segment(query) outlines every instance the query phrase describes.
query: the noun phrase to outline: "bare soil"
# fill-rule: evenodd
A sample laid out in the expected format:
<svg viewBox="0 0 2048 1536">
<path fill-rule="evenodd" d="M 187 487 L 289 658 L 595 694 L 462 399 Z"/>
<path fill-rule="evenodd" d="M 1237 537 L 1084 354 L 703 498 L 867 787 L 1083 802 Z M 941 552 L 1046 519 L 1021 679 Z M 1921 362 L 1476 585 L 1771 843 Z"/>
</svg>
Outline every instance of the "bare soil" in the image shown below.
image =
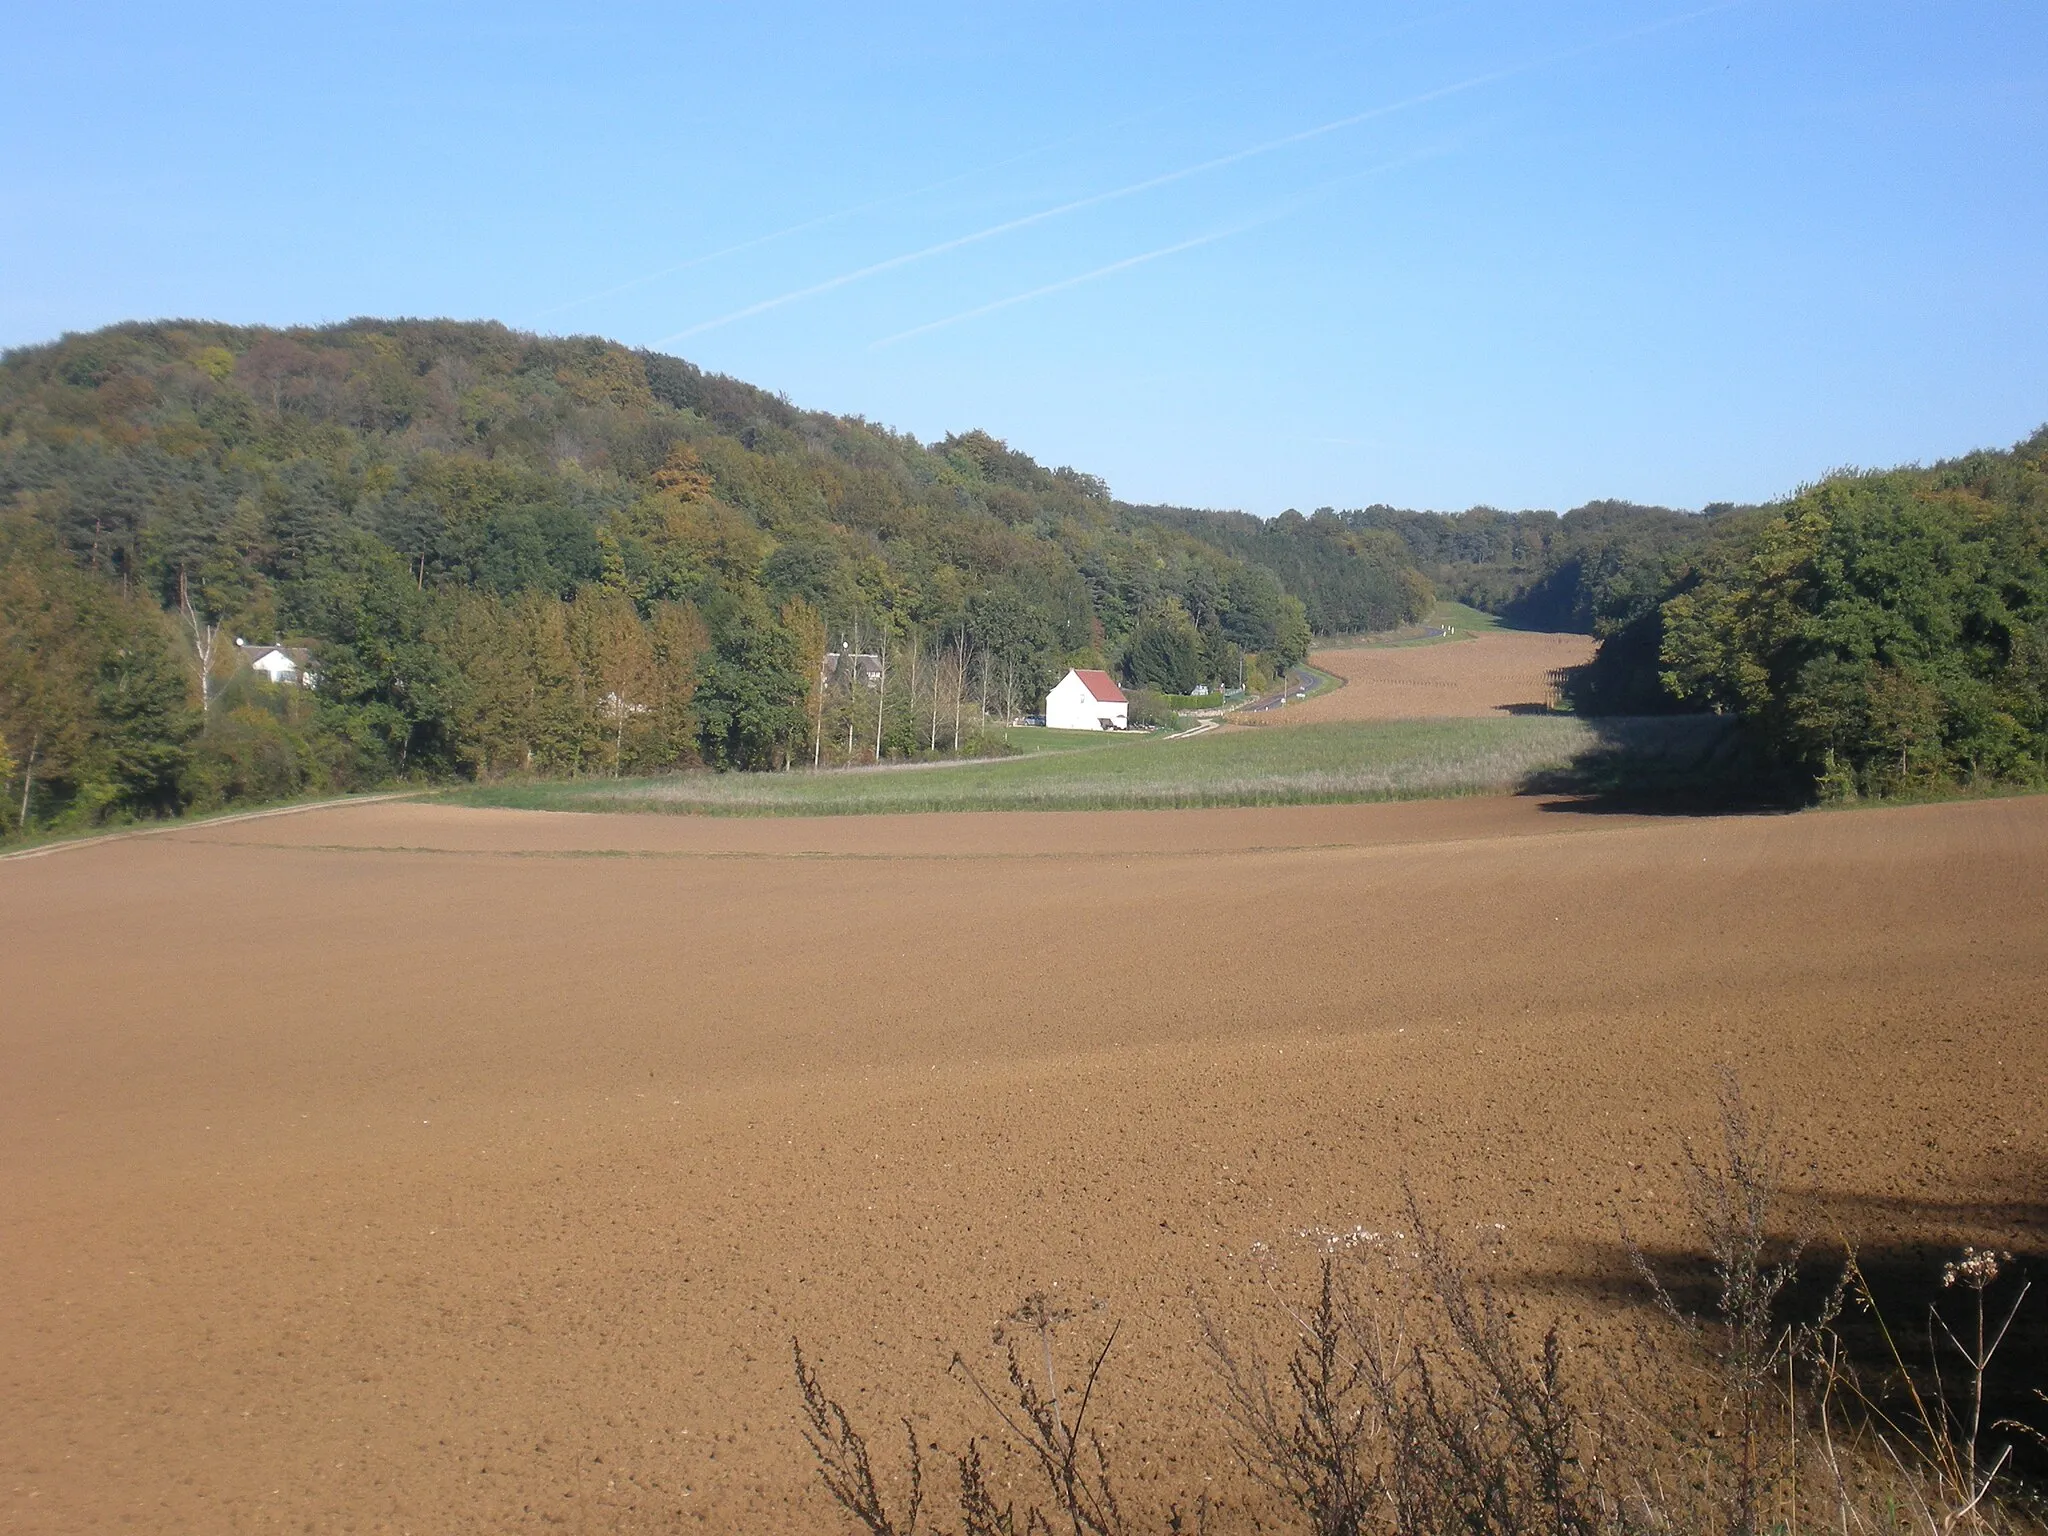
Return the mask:
<svg viewBox="0 0 2048 1536">
<path fill-rule="evenodd" d="M 1716 1067 L 1730 1062 L 1785 1123 L 1803 1183 L 1865 1242 L 2042 1244 L 2040 1190 L 2048 1161 L 2048 798 L 1714 821 L 1589 816 L 1520 800 L 1202 812 L 751 821 L 552 815 L 386 802 L 95 845 L 0 867 L 0 1528 L 23 1531 L 835 1531 L 797 1440 L 787 1348 L 795 1334 L 878 1428 L 915 1403 L 928 1440 L 989 1426 L 945 1368 L 956 1346 L 985 1359 L 989 1324 L 1032 1288 L 1104 1304 L 1083 1331 L 1124 1320 L 1105 1401 L 1140 1504 L 1214 1484 L 1238 1518 L 1193 1355 L 1192 1288 L 1231 1303 L 1250 1244 L 1392 1217 L 1404 1174 L 1453 1223 L 1503 1224 L 1509 1253 L 1548 1286 L 1616 1274 L 1615 1211 L 1655 1243 L 1671 1235 L 1677 1134 L 1709 1125 Z"/>
<path fill-rule="evenodd" d="M 1549 673 L 1590 661 L 1597 643 L 1590 636 L 1500 630 L 1482 631 L 1432 644 L 1334 649 L 1311 654 L 1310 664 L 1345 679 L 1345 687 L 1257 716 L 1260 724 L 1446 717 L 1477 717 L 1547 708 L 1553 696 Z"/>
</svg>

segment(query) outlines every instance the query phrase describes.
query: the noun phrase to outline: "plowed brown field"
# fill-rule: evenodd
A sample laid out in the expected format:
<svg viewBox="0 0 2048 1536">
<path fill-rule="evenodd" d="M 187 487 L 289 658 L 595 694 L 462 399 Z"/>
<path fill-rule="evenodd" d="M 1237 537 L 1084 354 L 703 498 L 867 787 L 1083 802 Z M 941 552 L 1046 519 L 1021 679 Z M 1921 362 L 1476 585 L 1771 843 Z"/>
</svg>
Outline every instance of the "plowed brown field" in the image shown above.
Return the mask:
<svg viewBox="0 0 2048 1536">
<path fill-rule="evenodd" d="M 1590 636 L 1498 630 L 1430 644 L 1335 649 L 1311 654 L 1311 664 L 1345 679 L 1346 687 L 1257 716 L 1259 722 L 1294 724 L 1333 721 L 1485 716 L 1513 711 L 1517 707 L 1545 707 L 1552 697 L 1550 672 L 1590 661 L 1596 643 Z"/>
<path fill-rule="evenodd" d="M 0 864 L 0 1528 L 23 1531 L 834 1531 L 796 1439 L 787 1341 L 800 1334 L 869 1419 L 921 1402 L 933 1440 L 985 1425 L 945 1367 L 1026 1290 L 1055 1286 L 1124 1320 L 1103 1422 L 1130 1454 L 1140 1501 L 1222 1470 L 1201 1379 L 1169 1368 L 1194 1348 L 1189 1286 L 1229 1297 L 1250 1243 L 1391 1216 L 1404 1170 L 1450 1219 L 1503 1223 L 1516 1260 L 1551 1276 L 1611 1272 L 1615 1204 L 1653 1241 L 1668 1232 L 1674 1134 L 1708 1124 L 1716 1065 L 1728 1061 L 1785 1117 L 1802 1176 L 1866 1237 L 2039 1243 L 2037 1187 L 2048 1158 L 2048 798 L 1768 818 L 1625 820 L 1491 801 L 1207 812 L 745 821 L 523 814 L 391 803 L 193 829 Z"/>
</svg>

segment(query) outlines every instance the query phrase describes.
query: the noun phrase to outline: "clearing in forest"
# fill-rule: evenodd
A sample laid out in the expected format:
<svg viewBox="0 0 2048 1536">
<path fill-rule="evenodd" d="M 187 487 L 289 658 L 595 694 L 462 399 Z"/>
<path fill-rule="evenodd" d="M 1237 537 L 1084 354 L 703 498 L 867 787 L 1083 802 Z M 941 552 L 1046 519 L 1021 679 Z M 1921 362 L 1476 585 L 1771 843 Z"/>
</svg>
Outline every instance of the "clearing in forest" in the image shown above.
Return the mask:
<svg viewBox="0 0 2048 1536">
<path fill-rule="evenodd" d="M 1311 653 L 1310 664 L 1343 679 L 1344 686 L 1257 716 L 1261 723 L 1295 725 L 1403 719 L 1492 717 L 1544 711 L 1555 701 L 1551 673 L 1590 661 L 1596 644 L 1591 636 L 1488 628 L 1461 630 L 1435 643 L 1344 645 Z"/>
</svg>

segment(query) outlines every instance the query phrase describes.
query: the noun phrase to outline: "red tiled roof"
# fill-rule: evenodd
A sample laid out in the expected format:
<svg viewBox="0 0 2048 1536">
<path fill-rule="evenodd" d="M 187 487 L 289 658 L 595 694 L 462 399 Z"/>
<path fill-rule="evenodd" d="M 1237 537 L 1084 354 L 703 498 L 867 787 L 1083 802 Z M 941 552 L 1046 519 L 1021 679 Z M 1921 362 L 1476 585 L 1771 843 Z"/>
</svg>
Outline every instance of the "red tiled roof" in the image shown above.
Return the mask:
<svg viewBox="0 0 2048 1536">
<path fill-rule="evenodd" d="M 1100 703 L 1127 703 L 1126 697 L 1106 672 L 1092 669 L 1075 669 L 1075 675 L 1081 680 L 1095 700 Z"/>
</svg>

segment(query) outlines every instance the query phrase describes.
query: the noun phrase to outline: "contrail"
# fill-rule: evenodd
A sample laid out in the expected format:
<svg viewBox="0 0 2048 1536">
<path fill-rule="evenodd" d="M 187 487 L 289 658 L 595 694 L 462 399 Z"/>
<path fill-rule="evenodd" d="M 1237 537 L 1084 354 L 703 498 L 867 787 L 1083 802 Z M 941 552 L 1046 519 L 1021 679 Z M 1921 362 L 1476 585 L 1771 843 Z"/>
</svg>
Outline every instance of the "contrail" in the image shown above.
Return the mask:
<svg viewBox="0 0 2048 1536">
<path fill-rule="evenodd" d="M 1080 285 L 1174 254 L 1227 239 L 1277 221 L 1298 210 L 1317 195 L 1339 185 L 1372 176 L 1448 152 L 1448 145 L 1407 154 L 1310 187 L 1268 212 L 1232 226 L 1105 265 L 1082 274 L 1045 285 L 887 336 L 869 345 L 871 351 Z"/>
<path fill-rule="evenodd" d="M 871 344 L 869 350 L 877 350 L 911 338 L 1074 287 L 1168 256 L 1235 236 L 1279 216 L 1274 215 L 1186 240 L 1152 251 L 1120 260 L 1085 273 L 1048 284 L 891 335 Z"/>
<path fill-rule="evenodd" d="M 533 320 L 543 319 L 635 289 L 669 276 L 899 200 L 943 187 L 943 183 L 844 209 L 684 260 L 663 268 L 533 313 Z"/>
<path fill-rule="evenodd" d="M 1159 104 L 1038 145 L 923 186 L 898 192 L 757 236 L 670 265 L 534 313 L 532 318 L 538 320 L 641 287 L 646 284 L 840 220 L 931 193 L 1084 139 L 1100 135 L 1173 109 L 1229 93 L 1213 90 L 1182 101 Z M 1400 35 L 1459 11 L 1472 9 L 1472 2 L 1426 15 L 1349 44 L 1342 51 L 1347 52 Z"/>
<path fill-rule="evenodd" d="M 1748 3 L 1744 0 L 1725 1 L 1479 75 L 1117 188 L 1071 201 L 863 267 L 702 322 L 657 340 L 653 345 L 664 346 L 924 260 L 1085 209 L 1132 196 L 1469 91 L 1549 65 Z"/>
<path fill-rule="evenodd" d="M 828 213 L 770 233 L 759 235 L 624 281 L 606 289 L 536 312 L 533 318 L 540 319 L 626 292 L 672 275 L 834 222 L 934 192 L 990 173 L 1091 136 L 1106 133 L 1168 110 L 1168 106 L 1156 106 L 1050 141 L 923 185 Z"/>
<path fill-rule="evenodd" d="M 1530 66 L 1523 66 L 1478 77 L 1189 166 L 1023 216 L 870 265 L 703 322 L 654 342 L 656 346 L 666 345 L 920 261 L 1095 206 L 1136 195 L 1377 118 L 1475 88 Z"/>
<path fill-rule="evenodd" d="M 1011 156 L 949 176 L 938 181 L 828 213 L 770 233 L 759 235 L 627 280 L 606 289 L 561 303 L 533 315 L 537 320 L 626 292 L 675 274 L 840 220 L 934 192 L 963 181 L 987 174 L 1069 142 L 1065 139 L 1040 145 Z M 1123 119 L 1105 126 L 1112 129 L 1134 119 Z"/>
</svg>

